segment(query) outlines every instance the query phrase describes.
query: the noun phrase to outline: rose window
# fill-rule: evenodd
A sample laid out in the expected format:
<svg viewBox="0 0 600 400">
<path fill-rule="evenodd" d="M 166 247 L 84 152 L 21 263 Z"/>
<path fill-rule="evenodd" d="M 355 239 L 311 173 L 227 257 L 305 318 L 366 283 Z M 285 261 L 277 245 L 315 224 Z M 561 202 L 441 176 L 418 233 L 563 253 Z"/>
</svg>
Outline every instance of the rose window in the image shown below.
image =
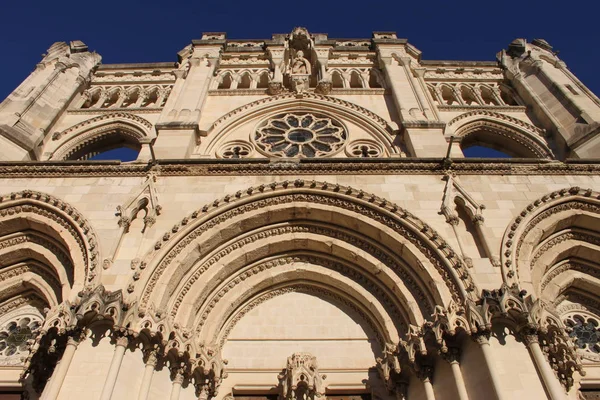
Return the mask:
<svg viewBox="0 0 600 400">
<path fill-rule="evenodd" d="M 576 339 L 576 344 L 579 349 L 586 350 L 596 354 L 600 353 L 600 334 L 598 321 L 594 318 L 587 318 L 580 315 L 575 315 L 568 318 L 565 323 L 569 331 L 569 336 Z"/>
<path fill-rule="evenodd" d="M 255 136 L 255 141 L 260 150 L 270 155 L 281 157 L 322 157 L 332 155 L 344 146 L 347 136 L 345 129 L 337 122 L 327 117 L 314 114 L 283 114 L 270 119 L 257 129 Z"/>
<path fill-rule="evenodd" d="M 40 322 L 37 320 L 30 317 L 23 317 L 14 319 L 4 325 L 0 331 L 0 356 L 9 357 L 27 350 L 27 341 L 33 337 L 35 332 L 40 326 Z"/>
</svg>

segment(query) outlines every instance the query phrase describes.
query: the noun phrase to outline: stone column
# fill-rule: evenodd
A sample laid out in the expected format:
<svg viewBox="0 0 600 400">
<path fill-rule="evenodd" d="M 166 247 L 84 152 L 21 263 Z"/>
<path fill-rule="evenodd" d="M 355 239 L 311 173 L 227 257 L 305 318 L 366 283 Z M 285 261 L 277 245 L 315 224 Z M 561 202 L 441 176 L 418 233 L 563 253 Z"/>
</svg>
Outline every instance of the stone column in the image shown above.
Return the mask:
<svg viewBox="0 0 600 400">
<path fill-rule="evenodd" d="M 183 365 L 179 365 L 172 369 L 173 379 L 172 387 L 170 396 L 169 400 L 179 400 L 182 385 L 184 377 L 185 372 L 185 368 Z"/>
<path fill-rule="evenodd" d="M 158 350 L 155 348 L 145 349 L 145 367 L 141 385 L 138 396 L 138 400 L 147 400 L 151 385 L 152 379 L 154 372 L 158 359 Z"/>
<path fill-rule="evenodd" d="M 541 375 L 545 389 L 551 400 L 567 400 L 567 395 L 554 373 L 550 365 L 546 359 L 539 344 L 539 341 L 537 333 L 529 333 L 524 335 L 523 336 L 523 340 L 530 353 L 537 370 Z"/>
<path fill-rule="evenodd" d="M 491 353 L 491 347 L 489 341 L 489 333 L 482 333 L 472 336 L 477 342 L 480 345 L 488 373 L 492 384 L 492 388 L 495 394 L 497 400 L 509 400 L 503 396 L 501 390 L 501 385 L 498 377 L 496 373 L 493 361 L 493 357 Z"/>
<path fill-rule="evenodd" d="M 111 363 L 100 398 L 100 400 L 110 400 L 114 389 L 120 368 L 126 349 L 128 345 L 129 341 L 128 337 L 123 335 L 119 335 L 116 339 L 116 345 Z"/>
<path fill-rule="evenodd" d="M 54 400 L 58 398 L 61 388 L 79 343 L 83 338 L 78 335 L 73 335 L 68 337 L 66 346 L 63 355 L 54 372 L 48 386 L 40 398 L 40 400 Z"/>
<path fill-rule="evenodd" d="M 453 377 L 455 382 L 458 395 L 458 400 L 468 400 L 468 396 L 459 362 L 460 354 L 460 350 L 455 347 L 450 347 L 446 353 L 442 353 L 447 362 L 448 361 L 451 367 Z"/>
<path fill-rule="evenodd" d="M 435 400 L 435 396 L 433 387 L 432 383 L 433 377 L 433 368 L 430 366 L 420 366 L 417 372 L 417 376 L 423 383 L 425 394 L 426 400 Z"/>
</svg>

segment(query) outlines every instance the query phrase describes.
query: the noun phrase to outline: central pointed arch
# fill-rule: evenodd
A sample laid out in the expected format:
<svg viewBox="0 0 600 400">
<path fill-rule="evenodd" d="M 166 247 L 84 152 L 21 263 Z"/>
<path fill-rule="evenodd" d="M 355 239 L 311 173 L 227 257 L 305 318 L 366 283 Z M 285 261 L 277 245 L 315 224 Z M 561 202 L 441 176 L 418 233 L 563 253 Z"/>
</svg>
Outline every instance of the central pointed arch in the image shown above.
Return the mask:
<svg viewBox="0 0 600 400">
<path fill-rule="evenodd" d="M 429 318 L 436 306 L 446 307 L 452 302 L 460 304 L 477 298 L 475 285 L 463 262 L 439 234 L 415 216 L 382 198 L 351 188 L 323 182 L 297 180 L 258 186 L 229 195 L 197 210 L 166 234 L 140 262 L 129 286 L 129 292 L 140 299 L 140 313 L 166 316 L 187 329 L 196 331 L 199 340 L 213 341 L 221 337 L 229 319 L 254 298 L 290 282 L 313 282 L 333 288 L 342 288 L 350 303 L 364 312 L 385 340 L 394 340 L 405 334 L 408 325 L 420 325 Z"/>
</svg>

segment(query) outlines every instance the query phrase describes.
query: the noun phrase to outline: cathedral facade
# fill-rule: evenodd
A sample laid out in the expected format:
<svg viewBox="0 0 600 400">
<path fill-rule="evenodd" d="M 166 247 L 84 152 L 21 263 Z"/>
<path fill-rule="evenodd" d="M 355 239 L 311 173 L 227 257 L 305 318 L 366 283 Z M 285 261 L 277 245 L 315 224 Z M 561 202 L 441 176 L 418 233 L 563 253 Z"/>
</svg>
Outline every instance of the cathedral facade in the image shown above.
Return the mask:
<svg viewBox="0 0 600 400">
<path fill-rule="evenodd" d="M 264 40 L 229 40 L 224 33 L 206 33 L 177 53 L 177 62 L 102 65 L 100 56 L 80 41 L 53 43 L 29 77 L 0 104 L 0 399 L 279 400 L 421 400 L 597 399 L 600 395 L 600 159 L 600 100 L 574 76 L 545 40 L 516 39 L 489 61 L 436 61 L 423 59 L 420 50 L 392 32 L 374 32 L 370 39 L 336 39 L 299 28 Z"/>
</svg>

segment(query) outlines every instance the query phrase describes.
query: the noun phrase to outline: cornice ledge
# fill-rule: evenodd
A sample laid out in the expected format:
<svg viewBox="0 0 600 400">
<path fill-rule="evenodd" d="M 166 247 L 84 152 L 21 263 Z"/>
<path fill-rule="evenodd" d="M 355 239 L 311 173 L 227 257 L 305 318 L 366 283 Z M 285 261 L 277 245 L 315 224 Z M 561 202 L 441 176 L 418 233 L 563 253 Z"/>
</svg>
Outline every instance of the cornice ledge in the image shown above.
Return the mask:
<svg viewBox="0 0 600 400">
<path fill-rule="evenodd" d="M 144 176 L 153 169 L 162 176 L 204 176 L 227 175 L 284 175 L 288 174 L 351 175 L 359 174 L 370 175 L 378 174 L 383 175 L 440 175 L 449 171 L 443 167 L 443 159 L 437 158 L 418 159 L 414 158 L 378 159 L 367 160 L 352 158 L 343 159 L 301 160 L 297 162 L 271 162 L 267 159 L 239 160 L 194 159 L 178 160 L 159 160 L 157 165 L 136 162 L 124 163 L 117 161 L 14 162 L 0 162 L 0 178 L 78 177 L 130 176 L 135 177 Z M 459 175 L 600 175 L 600 160 L 569 160 L 565 162 L 537 159 L 453 159 L 452 172 Z"/>
</svg>

